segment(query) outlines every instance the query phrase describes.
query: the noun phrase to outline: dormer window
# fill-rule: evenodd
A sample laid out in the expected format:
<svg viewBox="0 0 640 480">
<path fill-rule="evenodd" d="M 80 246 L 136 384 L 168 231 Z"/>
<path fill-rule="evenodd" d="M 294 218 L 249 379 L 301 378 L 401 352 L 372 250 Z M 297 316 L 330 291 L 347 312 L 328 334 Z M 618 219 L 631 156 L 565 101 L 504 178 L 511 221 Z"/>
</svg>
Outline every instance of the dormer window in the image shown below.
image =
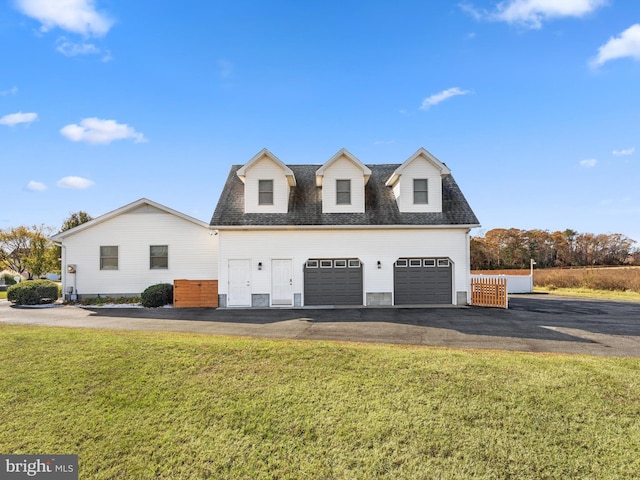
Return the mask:
<svg viewBox="0 0 640 480">
<path fill-rule="evenodd" d="M 273 184 L 273 180 L 259 180 L 259 186 L 258 184 L 259 190 L 258 195 L 259 205 L 273 205 L 273 199 L 274 193 Z"/>
<path fill-rule="evenodd" d="M 347 180 L 341 179 L 343 180 L 336 180 L 336 205 L 351 205 L 351 179 L 345 179 Z"/>
<path fill-rule="evenodd" d="M 428 204 L 428 179 L 413 179 L 413 204 Z"/>
</svg>

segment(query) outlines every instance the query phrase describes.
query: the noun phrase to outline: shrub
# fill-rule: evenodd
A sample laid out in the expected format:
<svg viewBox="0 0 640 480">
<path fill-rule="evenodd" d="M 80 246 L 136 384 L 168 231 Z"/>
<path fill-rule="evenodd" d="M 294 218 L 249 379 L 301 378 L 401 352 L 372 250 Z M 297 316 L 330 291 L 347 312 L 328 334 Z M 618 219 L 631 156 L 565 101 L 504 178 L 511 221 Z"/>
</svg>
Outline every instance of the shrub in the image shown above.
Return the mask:
<svg viewBox="0 0 640 480">
<path fill-rule="evenodd" d="M 150 286 L 141 294 L 141 302 L 144 307 L 149 308 L 159 307 L 173 303 L 173 285 L 164 283 Z"/>
<path fill-rule="evenodd" d="M 4 283 L 6 285 L 12 285 L 16 284 L 16 280 L 15 282 L 14 277 L 16 275 L 12 275 L 8 273 L 4 273 L 0 278 L 4 280 Z M 0 283 L 3 283 L 3 282 L 0 281 Z"/>
<path fill-rule="evenodd" d="M 17 305 L 31 305 L 50 304 L 56 302 L 59 292 L 58 284 L 48 280 L 32 280 L 22 282 L 11 286 L 7 291 L 7 299 Z"/>
</svg>

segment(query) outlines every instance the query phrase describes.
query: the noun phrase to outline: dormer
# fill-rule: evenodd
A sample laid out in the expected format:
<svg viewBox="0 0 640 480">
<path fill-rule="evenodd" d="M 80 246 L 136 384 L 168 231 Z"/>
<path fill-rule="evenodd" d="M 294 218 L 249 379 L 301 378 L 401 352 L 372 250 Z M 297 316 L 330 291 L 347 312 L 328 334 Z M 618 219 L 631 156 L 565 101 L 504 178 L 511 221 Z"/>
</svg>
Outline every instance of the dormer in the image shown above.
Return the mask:
<svg viewBox="0 0 640 480">
<path fill-rule="evenodd" d="M 263 149 L 237 171 L 237 175 L 244 184 L 245 194 L 245 202 L 244 209 L 245 213 L 287 213 L 290 189 L 296 185 L 295 177 L 291 169 L 284 164 L 274 155 L 266 149 Z"/>
<path fill-rule="evenodd" d="M 365 198 L 364 189 L 371 175 L 371 170 L 344 148 L 339 151 L 316 171 L 316 185 L 322 188 L 322 213 L 365 213 Z"/>
<path fill-rule="evenodd" d="M 393 189 L 394 194 L 400 212 L 442 212 L 442 178 L 451 173 L 449 168 L 425 149 L 421 148 L 395 170 L 385 184 Z"/>
</svg>

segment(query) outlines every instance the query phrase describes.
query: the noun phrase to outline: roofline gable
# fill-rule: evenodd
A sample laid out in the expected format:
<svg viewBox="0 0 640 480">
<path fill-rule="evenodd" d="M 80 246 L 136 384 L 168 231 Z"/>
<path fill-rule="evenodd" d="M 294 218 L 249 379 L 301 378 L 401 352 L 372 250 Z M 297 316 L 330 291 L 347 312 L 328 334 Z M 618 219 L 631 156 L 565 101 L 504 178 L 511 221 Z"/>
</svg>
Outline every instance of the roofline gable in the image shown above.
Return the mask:
<svg viewBox="0 0 640 480">
<path fill-rule="evenodd" d="M 365 178 L 365 184 L 367 183 L 371 175 L 371 169 L 364 164 L 356 157 L 343 147 L 332 157 L 319 168 L 316 172 L 316 186 L 322 186 L 322 182 L 324 174 L 324 171 L 328 168 L 340 158 L 344 156 L 345 157 L 354 164 L 357 168 L 361 169 Z"/>
<path fill-rule="evenodd" d="M 266 148 L 264 148 L 253 157 L 237 171 L 237 175 L 243 183 L 245 182 L 246 172 L 256 163 L 265 157 L 269 158 L 273 162 L 282 169 L 287 179 L 290 186 L 296 186 L 296 181 L 295 176 L 292 170 Z"/>
<path fill-rule="evenodd" d="M 97 217 L 90 221 L 77 226 L 68 230 L 59 232 L 50 238 L 53 242 L 60 241 L 69 236 L 74 235 L 97 225 L 134 210 L 142 206 L 147 205 L 195 224 L 204 228 L 210 229 L 209 224 L 205 222 L 175 210 L 153 201 L 145 198 L 142 198 L 117 209 Z"/>
<path fill-rule="evenodd" d="M 447 166 L 428 151 L 425 148 L 421 147 L 411 156 L 395 170 L 388 180 L 385 183 L 386 186 L 392 186 L 396 183 L 406 167 L 418 158 L 420 157 L 424 158 L 436 168 L 440 171 L 441 176 L 450 175 L 451 171 Z"/>
</svg>

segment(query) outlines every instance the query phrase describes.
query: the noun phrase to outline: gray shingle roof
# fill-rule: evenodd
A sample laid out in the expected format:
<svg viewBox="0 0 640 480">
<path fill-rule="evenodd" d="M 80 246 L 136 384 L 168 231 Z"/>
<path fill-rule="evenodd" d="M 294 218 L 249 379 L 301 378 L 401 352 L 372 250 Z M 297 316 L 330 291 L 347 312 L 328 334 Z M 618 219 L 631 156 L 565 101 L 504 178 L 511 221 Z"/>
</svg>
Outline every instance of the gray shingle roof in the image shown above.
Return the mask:
<svg viewBox="0 0 640 480">
<path fill-rule="evenodd" d="M 450 225 L 478 225 L 479 221 L 473 212 L 452 176 L 448 175 L 443 177 L 443 211 L 439 213 L 400 213 L 392 190 L 384 184 L 400 164 L 367 165 L 373 173 L 365 187 L 365 213 L 322 213 L 321 188 L 316 186 L 315 175 L 320 165 L 286 165 L 294 172 L 297 185 L 291 189 L 288 213 L 244 213 L 244 183 L 235 175 L 241 164 L 232 167 L 211 221 L 211 226 L 348 226 L 378 225 L 382 226 L 421 225 L 429 226 Z"/>
</svg>

